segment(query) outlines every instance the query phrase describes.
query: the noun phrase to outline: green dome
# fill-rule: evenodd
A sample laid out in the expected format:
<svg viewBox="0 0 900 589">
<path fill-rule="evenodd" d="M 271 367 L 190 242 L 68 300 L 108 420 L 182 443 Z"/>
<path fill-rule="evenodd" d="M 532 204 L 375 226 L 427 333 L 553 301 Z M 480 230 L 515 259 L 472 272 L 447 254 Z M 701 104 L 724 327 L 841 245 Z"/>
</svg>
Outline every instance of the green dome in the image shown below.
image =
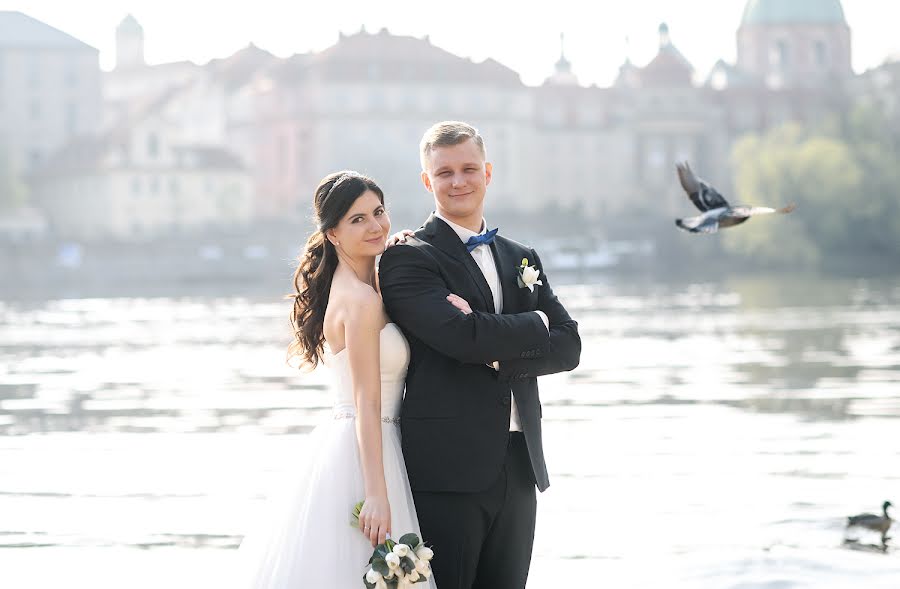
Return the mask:
<svg viewBox="0 0 900 589">
<path fill-rule="evenodd" d="M 775 24 L 846 24 L 844 12 L 840 0 L 748 0 L 744 11 L 742 25 Z"/>
</svg>

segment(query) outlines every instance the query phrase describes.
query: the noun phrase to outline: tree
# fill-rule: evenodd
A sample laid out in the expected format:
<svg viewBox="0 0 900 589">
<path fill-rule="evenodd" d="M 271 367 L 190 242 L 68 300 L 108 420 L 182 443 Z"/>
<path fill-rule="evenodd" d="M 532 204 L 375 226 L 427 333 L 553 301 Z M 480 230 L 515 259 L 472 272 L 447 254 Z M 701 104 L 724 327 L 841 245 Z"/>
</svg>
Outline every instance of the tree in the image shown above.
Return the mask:
<svg viewBox="0 0 900 589">
<path fill-rule="evenodd" d="M 764 219 L 752 220 L 738 230 L 728 232 L 723 240 L 726 250 L 737 256 L 770 264 L 782 262 L 787 266 L 808 265 L 827 265 L 834 260 L 852 258 L 888 257 L 900 254 L 900 162 L 897 157 L 897 138 L 891 135 L 890 126 L 881 121 L 877 112 L 856 109 L 839 122 L 831 121 L 812 131 L 793 122 L 772 130 L 761 136 L 748 136 L 738 142 L 732 151 L 738 200 L 744 204 L 780 206 L 794 201 L 798 206 L 797 212 L 784 220 Z"/>
</svg>

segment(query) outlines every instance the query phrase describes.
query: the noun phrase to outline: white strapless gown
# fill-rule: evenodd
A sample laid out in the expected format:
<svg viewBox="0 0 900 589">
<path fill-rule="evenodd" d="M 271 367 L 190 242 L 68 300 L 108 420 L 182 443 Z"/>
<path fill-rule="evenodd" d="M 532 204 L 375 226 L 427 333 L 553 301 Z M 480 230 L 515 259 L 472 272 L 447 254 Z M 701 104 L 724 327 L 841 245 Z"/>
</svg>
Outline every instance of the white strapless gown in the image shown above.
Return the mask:
<svg viewBox="0 0 900 589">
<path fill-rule="evenodd" d="M 352 509 L 365 495 L 356 430 L 355 411 L 347 353 L 343 350 L 336 354 L 326 354 L 326 364 L 331 371 L 334 400 L 333 416 L 310 433 L 309 455 L 298 458 L 299 469 L 296 481 L 280 499 L 272 502 L 271 512 L 259 529 L 248 534 L 239 548 L 235 589 L 292 589 L 311 588 L 364 589 L 363 577 L 373 550 L 371 544 L 358 529 L 350 525 Z M 388 323 L 380 332 L 380 343 L 383 461 L 391 513 L 391 531 L 395 539 L 409 531 L 421 536 L 400 443 L 399 416 L 409 358 L 409 345 L 396 324 Z M 416 589 L 435 589 L 433 578 L 428 583 L 416 583 Z"/>
</svg>

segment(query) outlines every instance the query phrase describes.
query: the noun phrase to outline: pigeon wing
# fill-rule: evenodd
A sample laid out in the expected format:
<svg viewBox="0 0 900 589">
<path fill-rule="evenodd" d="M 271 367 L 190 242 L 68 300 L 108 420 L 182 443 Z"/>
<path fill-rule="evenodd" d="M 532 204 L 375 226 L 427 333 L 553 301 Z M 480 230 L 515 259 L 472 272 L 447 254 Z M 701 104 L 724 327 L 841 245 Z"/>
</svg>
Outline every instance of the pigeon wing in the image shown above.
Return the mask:
<svg viewBox="0 0 900 589">
<path fill-rule="evenodd" d="M 677 173 L 681 186 L 688 195 L 699 192 L 700 188 L 700 184 L 699 180 L 690 168 L 689 164 L 686 162 L 676 164 Z"/>
<path fill-rule="evenodd" d="M 697 176 L 690 167 L 689 162 L 685 162 L 676 164 L 677 173 L 681 186 L 697 209 L 703 212 L 713 209 L 729 206 L 727 201 L 711 186 Z"/>
<path fill-rule="evenodd" d="M 698 195 L 698 199 L 702 202 L 702 205 L 694 201 L 694 203 L 701 211 L 705 211 L 729 206 L 729 205 L 725 198 L 714 188 L 701 180 L 701 189 Z"/>
</svg>

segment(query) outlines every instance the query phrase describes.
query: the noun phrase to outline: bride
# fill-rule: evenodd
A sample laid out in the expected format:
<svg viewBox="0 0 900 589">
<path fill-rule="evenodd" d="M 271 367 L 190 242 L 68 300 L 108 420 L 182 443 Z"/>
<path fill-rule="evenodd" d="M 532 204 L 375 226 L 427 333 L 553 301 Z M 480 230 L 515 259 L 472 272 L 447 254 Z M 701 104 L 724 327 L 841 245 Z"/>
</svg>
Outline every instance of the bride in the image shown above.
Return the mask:
<svg viewBox="0 0 900 589">
<path fill-rule="evenodd" d="M 362 588 L 373 546 L 411 531 L 421 537 L 400 444 L 399 416 L 410 349 L 400 329 L 386 316 L 376 278 L 376 257 L 384 251 L 390 225 L 382 191 L 371 179 L 354 172 L 338 172 L 324 178 L 314 193 L 314 209 L 319 229 L 308 239 L 294 278 L 296 290 L 291 317 L 295 338 L 288 350 L 310 368 L 322 363 L 330 369 L 334 401 L 333 416 L 311 433 L 308 456 L 298 458 L 298 478 L 261 529 L 246 536 L 240 547 L 238 586 L 243 589 Z M 351 514 L 358 501 L 363 500 L 358 527 L 351 526 Z M 414 586 L 435 589 L 433 578 Z"/>
</svg>

